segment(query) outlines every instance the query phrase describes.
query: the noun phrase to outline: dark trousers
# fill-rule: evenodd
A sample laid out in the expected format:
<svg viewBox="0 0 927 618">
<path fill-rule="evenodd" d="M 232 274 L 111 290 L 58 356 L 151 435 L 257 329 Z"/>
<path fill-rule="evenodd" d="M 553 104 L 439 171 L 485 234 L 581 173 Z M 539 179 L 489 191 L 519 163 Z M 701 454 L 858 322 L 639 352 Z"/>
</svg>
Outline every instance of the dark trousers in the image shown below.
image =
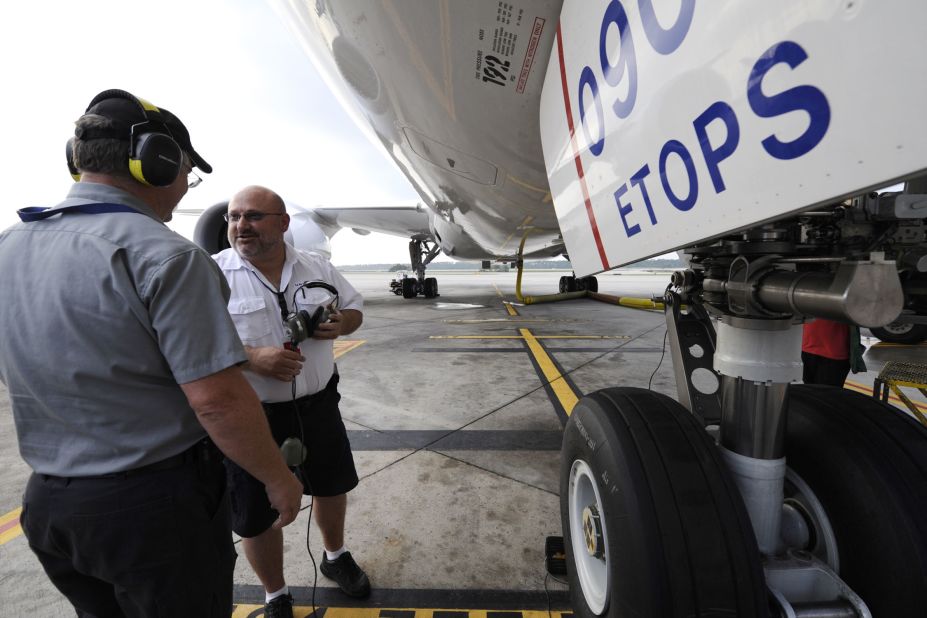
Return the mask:
<svg viewBox="0 0 927 618">
<path fill-rule="evenodd" d="M 21 523 L 30 545 L 52 582 L 73 604 L 79 617 L 93 618 L 128 617 L 229 617 L 232 609 L 232 580 L 236 555 L 231 536 L 230 511 L 223 465 L 218 454 L 208 457 L 187 456 L 174 467 L 108 477 L 66 478 L 33 473 L 25 491 Z"/>
<path fill-rule="evenodd" d="M 802 352 L 801 356 L 803 364 L 803 383 L 808 384 L 817 384 L 843 387 L 846 378 L 850 370 L 850 359 L 837 360 L 813 354 Z"/>
</svg>

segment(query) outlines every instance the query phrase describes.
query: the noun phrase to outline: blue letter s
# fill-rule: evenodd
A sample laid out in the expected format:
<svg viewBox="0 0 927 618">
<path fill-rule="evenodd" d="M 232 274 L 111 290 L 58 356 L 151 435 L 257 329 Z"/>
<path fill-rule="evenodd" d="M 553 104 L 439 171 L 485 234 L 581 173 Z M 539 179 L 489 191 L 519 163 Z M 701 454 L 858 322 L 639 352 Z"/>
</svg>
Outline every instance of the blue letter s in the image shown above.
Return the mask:
<svg viewBox="0 0 927 618">
<path fill-rule="evenodd" d="M 772 96 L 766 96 L 761 89 L 762 80 L 770 69 L 777 64 L 786 63 L 792 70 L 809 57 L 804 49 L 793 41 L 783 41 L 773 46 L 756 62 L 749 76 L 747 92 L 749 104 L 754 112 L 760 117 L 768 118 L 799 110 L 805 110 L 810 116 L 810 125 L 802 135 L 790 142 L 782 142 L 773 134 L 762 140 L 762 145 L 771 156 L 784 160 L 794 159 L 808 153 L 822 140 L 828 128 L 831 115 L 827 99 L 823 92 L 817 88 L 809 85 L 802 85 Z"/>
</svg>

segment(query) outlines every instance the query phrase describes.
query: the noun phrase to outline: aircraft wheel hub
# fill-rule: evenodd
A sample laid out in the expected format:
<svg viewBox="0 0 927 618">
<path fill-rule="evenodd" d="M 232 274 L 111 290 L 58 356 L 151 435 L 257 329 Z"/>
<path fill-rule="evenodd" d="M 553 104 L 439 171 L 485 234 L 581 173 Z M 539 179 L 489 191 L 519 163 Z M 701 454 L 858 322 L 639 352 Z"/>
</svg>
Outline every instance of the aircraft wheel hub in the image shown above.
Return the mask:
<svg viewBox="0 0 927 618">
<path fill-rule="evenodd" d="M 584 508 L 582 515 L 583 534 L 587 551 L 589 555 L 600 560 L 604 558 L 604 548 L 601 521 L 598 511 L 594 505 L 590 505 Z"/>
</svg>

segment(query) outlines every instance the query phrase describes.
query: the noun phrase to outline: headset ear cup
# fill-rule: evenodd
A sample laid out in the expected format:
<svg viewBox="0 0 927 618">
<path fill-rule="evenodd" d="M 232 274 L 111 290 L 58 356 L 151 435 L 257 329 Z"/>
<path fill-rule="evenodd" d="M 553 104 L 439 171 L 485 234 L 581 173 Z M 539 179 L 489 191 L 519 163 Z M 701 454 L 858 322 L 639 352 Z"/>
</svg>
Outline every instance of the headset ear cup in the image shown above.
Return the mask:
<svg viewBox="0 0 927 618">
<path fill-rule="evenodd" d="M 173 183 L 179 174 L 182 166 L 183 156 L 180 146 L 169 135 L 161 133 L 145 133 L 137 137 L 129 162 L 129 170 L 133 177 L 144 184 L 159 187 L 167 186 Z"/>
<path fill-rule="evenodd" d="M 73 161 L 73 146 L 74 138 L 70 138 L 66 144 L 66 156 L 68 171 L 75 182 L 79 182 L 81 177 L 80 171 L 76 167 Z"/>
</svg>

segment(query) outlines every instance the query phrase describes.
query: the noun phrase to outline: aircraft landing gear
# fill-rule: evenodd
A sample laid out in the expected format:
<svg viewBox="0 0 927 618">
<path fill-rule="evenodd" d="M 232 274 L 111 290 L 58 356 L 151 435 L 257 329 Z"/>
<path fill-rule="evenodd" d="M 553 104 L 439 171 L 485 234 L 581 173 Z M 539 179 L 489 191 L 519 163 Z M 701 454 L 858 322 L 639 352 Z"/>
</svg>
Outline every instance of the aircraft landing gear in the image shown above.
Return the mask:
<svg viewBox="0 0 927 618">
<path fill-rule="evenodd" d="M 898 309 L 872 301 L 862 313 L 844 300 L 865 291 L 871 299 L 891 298 L 899 282 L 888 276 L 876 278 L 885 263 L 879 259 L 846 262 L 830 273 L 816 275 L 781 269 L 763 272 L 760 263 L 747 278 L 733 265 L 723 287 L 706 276 L 695 289 L 692 274 L 676 273 L 664 300 L 679 394 L 685 405 L 640 388 L 608 388 L 579 400 L 565 428 L 561 468 L 561 514 L 572 601 L 577 617 L 704 615 L 853 618 L 921 616 L 927 603 L 927 488 L 927 429 L 904 413 L 870 397 L 842 389 L 801 384 L 802 315 L 813 314 L 865 324 L 884 324 Z M 792 305 L 777 305 L 783 293 Z M 881 282 L 886 288 L 871 290 L 873 281 Z"/>
<path fill-rule="evenodd" d="M 560 277 L 558 289 L 560 293 L 564 293 L 580 291 L 598 292 L 598 284 L 595 276 L 590 276 L 578 278 L 573 275 Z"/>
<path fill-rule="evenodd" d="M 767 595 L 760 558 L 750 521 L 736 487 L 716 447 L 695 416 L 677 402 L 664 395 L 637 388 L 604 388 L 580 400 L 565 427 L 561 463 L 561 512 L 572 603 L 577 618 L 633 616 L 717 616 L 767 617 Z"/>
<path fill-rule="evenodd" d="M 417 281 L 413 278 L 409 278 L 402 279 L 401 286 L 402 297 L 406 299 L 413 298 L 417 295 Z"/>
<path fill-rule="evenodd" d="M 885 342 L 891 343 L 908 344 L 910 345 L 919 343 L 927 340 L 927 324 L 918 324 L 898 321 L 881 328 L 874 327 L 870 329 L 874 336 Z"/>
<path fill-rule="evenodd" d="M 904 412 L 860 393 L 831 387 L 791 385 L 788 398 L 789 418 L 786 428 L 786 459 L 789 471 L 786 477 L 786 498 L 783 508 L 783 537 L 794 550 L 808 552 L 835 572 L 863 600 L 873 616 L 920 616 L 927 605 L 927 560 L 927 521 L 921 516 L 927 508 L 927 449 L 927 429 Z M 787 507 L 793 505 L 799 526 L 788 525 Z"/>
<path fill-rule="evenodd" d="M 439 253 L 440 249 L 437 245 L 429 246 L 429 241 L 413 239 L 410 243 L 409 247 L 412 269 L 415 273 L 415 277 L 404 276 L 400 279 L 393 280 L 390 284 L 390 289 L 394 294 L 401 295 L 406 299 L 414 298 L 420 294 L 426 298 L 434 298 L 439 296 L 437 279 L 433 277 L 425 277 L 426 267 Z"/>
<path fill-rule="evenodd" d="M 434 298 L 438 296 L 438 286 L 436 278 L 432 277 L 429 277 L 424 279 L 422 287 L 422 291 L 423 295 L 427 298 Z"/>
</svg>

